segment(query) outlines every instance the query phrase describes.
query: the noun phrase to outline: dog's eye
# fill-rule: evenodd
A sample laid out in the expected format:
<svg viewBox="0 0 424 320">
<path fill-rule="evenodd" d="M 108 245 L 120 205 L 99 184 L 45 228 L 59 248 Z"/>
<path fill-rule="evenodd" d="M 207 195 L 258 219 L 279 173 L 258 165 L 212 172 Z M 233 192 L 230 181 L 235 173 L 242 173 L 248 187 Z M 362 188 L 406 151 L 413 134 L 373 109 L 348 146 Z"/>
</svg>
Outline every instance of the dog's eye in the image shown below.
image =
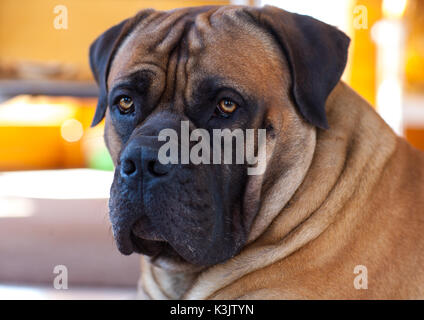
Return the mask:
<svg viewBox="0 0 424 320">
<path fill-rule="evenodd" d="M 133 111 L 134 107 L 134 103 L 131 97 L 127 96 L 123 96 L 119 99 L 118 106 L 120 112 L 125 114 Z"/>
<path fill-rule="evenodd" d="M 228 117 L 231 114 L 236 110 L 238 106 L 235 102 L 230 99 L 226 98 L 222 99 L 218 102 L 217 108 L 221 114 Z"/>
</svg>

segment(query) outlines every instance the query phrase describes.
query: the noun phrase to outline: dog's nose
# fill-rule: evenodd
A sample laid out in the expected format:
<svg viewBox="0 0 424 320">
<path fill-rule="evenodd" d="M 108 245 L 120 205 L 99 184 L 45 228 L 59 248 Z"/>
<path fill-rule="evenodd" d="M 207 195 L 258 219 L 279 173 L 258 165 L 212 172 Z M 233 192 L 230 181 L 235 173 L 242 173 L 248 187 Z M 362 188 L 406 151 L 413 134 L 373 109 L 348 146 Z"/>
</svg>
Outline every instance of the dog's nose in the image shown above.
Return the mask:
<svg viewBox="0 0 424 320">
<path fill-rule="evenodd" d="M 172 164 L 162 164 L 158 159 L 157 153 L 158 153 L 156 149 L 149 148 L 149 147 L 129 145 L 122 154 L 121 159 L 121 168 L 120 172 L 122 177 L 127 179 L 143 177 L 161 177 L 166 176 L 170 172 L 172 168 Z"/>
</svg>

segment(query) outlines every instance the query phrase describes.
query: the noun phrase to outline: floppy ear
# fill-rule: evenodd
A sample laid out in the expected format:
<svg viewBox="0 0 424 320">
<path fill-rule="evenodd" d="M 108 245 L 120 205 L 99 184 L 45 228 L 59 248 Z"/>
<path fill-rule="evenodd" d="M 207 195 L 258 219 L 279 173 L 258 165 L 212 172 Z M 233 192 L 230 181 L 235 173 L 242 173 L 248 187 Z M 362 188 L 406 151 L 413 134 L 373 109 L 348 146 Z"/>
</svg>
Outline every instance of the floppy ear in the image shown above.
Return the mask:
<svg viewBox="0 0 424 320">
<path fill-rule="evenodd" d="M 119 24 L 112 27 L 98 37 L 90 47 L 89 58 L 90 56 L 90 66 L 96 81 L 99 87 L 99 91 L 98 102 L 96 110 L 91 126 L 95 126 L 104 118 L 107 106 L 107 76 L 110 63 L 114 53 L 118 46 L 119 40 L 123 31 L 124 27 L 128 20 L 124 20 Z"/>
<path fill-rule="evenodd" d="M 253 17 L 273 35 L 282 48 L 288 62 L 292 79 L 292 94 L 299 111 L 308 122 L 320 128 L 327 129 L 328 125 L 325 109 L 325 103 L 329 94 L 339 81 L 346 65 L 348 49 L 350 40 L 345 34 L 334 27 L 307 16 L 296 14 L 271 6 L 266 6 L 262 8 L 253 8 Z"/>
</svg>

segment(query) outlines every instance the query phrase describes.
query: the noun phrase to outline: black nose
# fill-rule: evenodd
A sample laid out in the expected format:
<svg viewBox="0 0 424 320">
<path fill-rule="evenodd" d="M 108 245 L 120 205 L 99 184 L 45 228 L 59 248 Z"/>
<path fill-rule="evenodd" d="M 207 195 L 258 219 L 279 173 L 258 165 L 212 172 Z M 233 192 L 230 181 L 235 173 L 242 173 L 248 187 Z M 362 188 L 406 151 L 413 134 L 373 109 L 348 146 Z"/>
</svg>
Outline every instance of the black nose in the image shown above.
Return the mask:
<svg viewBox="0 0 424 320">
<path fill-rule="evenodd" d="M 161 177 L 165 176 L 170 172 L 172 168 L 172 164 L 161 164 L 157 157 L 158 153 L 157 149 L 153 149 L 149 147 L 131 144 L 129 144 L 126 148 L 121 156 L 121 168 L 120 173 L 123 178 L 138 178 L 142 176 L 145 177 Z"/>
</svg>

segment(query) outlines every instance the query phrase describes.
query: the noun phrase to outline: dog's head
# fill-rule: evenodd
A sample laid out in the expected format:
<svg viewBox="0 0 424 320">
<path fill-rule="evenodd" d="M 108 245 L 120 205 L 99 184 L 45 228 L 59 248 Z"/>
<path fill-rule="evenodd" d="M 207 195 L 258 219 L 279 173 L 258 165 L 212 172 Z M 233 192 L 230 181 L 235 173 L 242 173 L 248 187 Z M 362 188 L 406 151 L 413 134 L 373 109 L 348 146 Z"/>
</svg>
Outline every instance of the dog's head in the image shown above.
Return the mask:
<svg viewBox="0 0 424 320">
<path fill-rule="evenodd" d="M 90 48 L 90 63 L 100 89 L 99 101 L 93 122 L 94 126 L 106 116 L 105 140 L 116 167 L 114 181 L 111 189 L 110 214 L 114 235 L 120 251 L 125 254 L 136 252 L 151 256 L 184 261 L 194 265 L 205 266 L 219 263 L 236 255 L 247 242 L 256 215 L 261 205 L 262 196 L 275 180 L 283 181 L 283 193 L 293 193 L 301 182 L 312 158 L 315 142 L 315 128 L 328 128 L 325 111 L 326 99 L 339 80 L 345 66 L 349 39 L 337 29 L 306 16 L 294 14 L 272 7 L 257 8 L 230 6 L 179 9 L 167 12 L 146 10 L 108 30 L 97 39 Z M 182 160 L 196 141 L 191 141 L 183 148 L 183 135 L 200 128 L 211 135 L 200 138 L 212 143 L 214 129 L 256 129 L 265 129 L 266 169 L 261 175 L 248 175 L 249 163 L 234 161 L 224 161 L 219 164 L 199 164 Z M 178 161 L 166 165 L 159 160 L 160 143 L 158 137 L 164 129 L 173 129 L 177 138 Z M 224 147 L 223 143 L 207 154 L 200 152 L 200 156 L 212 159 Z M 258 154 L 260 146 L 257 142 L 253 148 Z"/>
</svg>

